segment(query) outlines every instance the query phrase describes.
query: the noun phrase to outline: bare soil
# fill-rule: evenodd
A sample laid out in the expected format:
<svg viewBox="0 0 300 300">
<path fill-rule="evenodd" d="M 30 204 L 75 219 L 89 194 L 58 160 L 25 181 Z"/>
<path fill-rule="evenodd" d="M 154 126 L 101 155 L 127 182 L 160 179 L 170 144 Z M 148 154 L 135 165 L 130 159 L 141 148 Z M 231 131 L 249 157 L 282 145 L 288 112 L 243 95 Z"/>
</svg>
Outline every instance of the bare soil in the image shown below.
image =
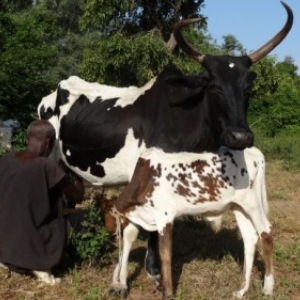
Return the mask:
<svg viewBox="0 0 300 300">
<path fill-rule="evenodd" d="M 232 292 L 238 288 L 243 262 L 243 244 L 230 211 L 225 216 L 222 230 L 216 234 L 212 231 L 206 222 L 200 219 L 186 218 L 176 222 L 174 230 L 173 269 L 173 280 L 176 291 L 176 300 L 225 299 L 232 299 Z M 281 162 L 267 162 L 267 187 L 270 206 L 270 219 L 274 229 L 274 240 L 275 287 L 274 296 L 270 299 L 287 300 L 300 300 L 300 174 L 284 171 Z M 0 300 L 51 300 L 57 299 L 64 300 L 77 300 L 116 299 L 106 293 L 111 280 L 112 275 L 118 256 L 117 250 L 105 261 L 92 264 L 71 265 L 69 261 L 64 261 L 55 272 L 62 277 L 62 282 L 55 286 L 49 286 L 39 283 L 30 276 L 0 269 Z M 129 274 L 130 293 L 128 299 L 141 300 L 148 300 L 161 299 L 161 295 L 156 291 L 152 283 L 148 280 L 143 267 L 143 262 L 145 254 L 145 240 L 142 235 L 135 245 L 130 257 Z M 264 266 L 259 244 L 257 250 L 257 255 L 252 273 L 251 284 L 250 288 L 244 299 L 264 299 L 261 292 L 263 270 Z"/>
</svg>

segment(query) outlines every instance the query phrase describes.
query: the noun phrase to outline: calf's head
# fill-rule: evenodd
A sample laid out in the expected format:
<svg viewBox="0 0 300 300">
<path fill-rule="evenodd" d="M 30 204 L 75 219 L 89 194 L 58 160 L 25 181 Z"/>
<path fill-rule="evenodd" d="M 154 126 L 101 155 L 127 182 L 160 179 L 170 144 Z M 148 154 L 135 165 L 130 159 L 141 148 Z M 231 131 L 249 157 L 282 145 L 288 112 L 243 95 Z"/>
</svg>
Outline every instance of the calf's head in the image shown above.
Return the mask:
<svg viewBox="0 0 300 300">
<path fill-rule="evenodd" d="M 117 228 L 116 218 L 112 215 L 112 211 L 114 204 L 114 199 L 110 200 L 108 200 L 102 196 L 97 195 L 96 199 L 95 199 L 100 208 L 105 227 L 109 234 L 113 235 L 116 234 Z"/>
</svg>

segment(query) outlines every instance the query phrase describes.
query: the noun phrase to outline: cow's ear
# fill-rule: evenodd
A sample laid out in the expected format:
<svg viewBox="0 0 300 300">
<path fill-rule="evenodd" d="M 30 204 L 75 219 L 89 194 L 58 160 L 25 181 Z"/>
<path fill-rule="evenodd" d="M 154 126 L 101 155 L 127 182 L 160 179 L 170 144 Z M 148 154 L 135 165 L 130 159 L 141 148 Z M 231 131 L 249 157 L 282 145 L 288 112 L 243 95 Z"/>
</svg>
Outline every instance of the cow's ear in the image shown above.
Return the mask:
<svg viewBox="0 0 300 300">
<path fill-rule="evenodd" d="M 197 95 L 198 94 L 200 94 L 203 89 L 207 84 L 207 80 L 203 77 L 197 76 L 169 76 L 165 81 L 166 85 L 167 85 L 170 97 L 169 102 L 172 105 L 177 105 L 182 103 Z"/>
</svg>

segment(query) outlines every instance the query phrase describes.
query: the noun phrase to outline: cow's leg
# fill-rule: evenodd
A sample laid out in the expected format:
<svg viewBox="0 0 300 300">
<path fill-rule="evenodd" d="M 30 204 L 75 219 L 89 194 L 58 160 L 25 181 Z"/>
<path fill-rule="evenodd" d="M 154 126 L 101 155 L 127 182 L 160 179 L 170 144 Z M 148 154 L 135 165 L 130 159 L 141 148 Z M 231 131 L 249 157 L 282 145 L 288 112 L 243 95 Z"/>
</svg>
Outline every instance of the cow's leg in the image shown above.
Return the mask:
<svg viewBox="0 0 300 300">
<path fill-rule="evenodd" d="M 273 260 L 272 256 L 273 250 L 273 246 L 272 227 L 265 213 L 262 208 L 252 208 L 247 212 L 251 219 L 253 224 L 257 231 L 262 244 L 263 254 L 264 252 L 265 268 L 264 280 L 263 293 L 266 295 L 272 295 L 274 287 L 274 277 Z"/>
<path fill-rule="evenodd" d="M 233 210 L 233 211 L 244 242 L 244 257 L 243 274 L 241 280 L 241 285 L 238 291 L 234 292 L 234 296 L 237 298 L 242 298 L 245 293 L 249 287 L 251 274 L 253 263 L 255 252 L 255 248 L 258 238 L 257 233 L 250 219 L 246 216 L 244 212 L 237 208 Z"/>
<path fill-rule="evenodd" d="M 172 265 L 171 267 L 172 261 L 172 224 L 168 223 L 164 229 L 162 234 L 159 235 L 159 251 L 161 262 L 161 283 L 163 290 L 163 299 L 166 300 L 172 299 L 173 294 L 172 273 Z"/>
<path fill-rule="evenodd" d="M 123 230 L 123 244 L 122 249 L 119 249 L 120 252 L 119 261 L 114 271 L 113 276 L 113 280 L 109 290 L 110 293 L 119 293 L 122 297 L 126 297 L 128 293 L 127 280 L 127 276 L 128 272 L 127 270 L 128 260 L 131 248 L 133 243 L 136 239 L 139 231 L 137 227 L 131 223 Z"/>
<path fill-rule="evenodd" d="M 149 232 L 148 245 L 145 260 L 145 267 L 149 277 L 151 278 L 151 280 L 158 284 L 160 279 L 160 261 L 158 247 L 158 232 L 156 231 L 154 232 Z"/>
</svg>

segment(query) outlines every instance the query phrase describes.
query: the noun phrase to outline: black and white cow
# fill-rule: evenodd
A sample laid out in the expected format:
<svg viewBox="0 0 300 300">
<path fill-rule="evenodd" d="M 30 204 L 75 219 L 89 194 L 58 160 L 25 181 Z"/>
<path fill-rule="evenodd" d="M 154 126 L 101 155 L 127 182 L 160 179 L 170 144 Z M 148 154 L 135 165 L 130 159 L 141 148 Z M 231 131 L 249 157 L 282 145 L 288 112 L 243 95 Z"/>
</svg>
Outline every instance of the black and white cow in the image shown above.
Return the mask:
<svg viewBox="0 0 300 300">
<path fill-rule="evenodd" d="M 167 68 L 143 86 L 122 88 L 87 82 L 74 76 L 60 82 L 56 91 L 43 98 L 38 108 L 39 117 L 50 121 L 56 129 L 61 157 L 68 167 L 83 178 L 95 185 L 112 185 L 126 183 L 130 180 L 136 163 L 141 153 L 147 148 L 156 147 L 166 152 L 192 152 L 215 151 L 222 145 L 234 149 L 244 149 L 253 145 L 253 135 L 247 123 L 246 116 L 250 92 L 255 78 L 255 73 L 249 69 L 251 65 L 264 57 L 284 39 L 292 27 L 293 21 L 293 11 L 283 2 L 288 15 L 286 24 L 271 40 L 248 56 L 237 57 L 204 55 L 200 53 L 187 43 L 181 33 L 183 27 L 198 21 L 200 19 L 183 20 L 174 27 L 174 35 L 180 48 L 204 67 L 205 71 L 199 75 L 187 76 L 174 68 Z M 154 249 L 157 245 L 157 235 L 151 233 L 148 247 L 146 267 L 152 276 L 159 272 Z"/>
<path fill-rule="evenodd" d="M 271 225 L 267 218 L 268 206 L 265 183 L 265 162 L 263 154 L 255 147 L 247 148 L 242 151 L 221 147 L 217 153 L 166 153 L 159 149 L 152 148 L 145 151 L 138 160 L 132 179 L 118 199 L 109 201 L 102 199 L 100 203 L 104 214 L 105 224 L 109 232 L 122 236 L 122 247 L 119 261 L 114 272 L 111 289 L 125 295 L 127 294 L 127 269 L 128 259 L 131 247 L 137 236 L 140 227 L 148 231 L 159 231 L 159 251 L 162 265 L 161 270 L 161 285 L 163 289 L 163 300 L 170 299 L 173 295 L 171 264 L 172 258 L 172 225 L 175 218 L 186 215 L 193 215 L 216 216 L 229 209 L 233 211 L 244 242 L 244 266 L 240 289 L 233 294 L 240 299 L 248 289 L 257 240 L 261 240 L 265 258 L 264 294 L 272 295 L 274 283 L 272 257 L 273 241 L 271 231 Z"/>
</svg>

